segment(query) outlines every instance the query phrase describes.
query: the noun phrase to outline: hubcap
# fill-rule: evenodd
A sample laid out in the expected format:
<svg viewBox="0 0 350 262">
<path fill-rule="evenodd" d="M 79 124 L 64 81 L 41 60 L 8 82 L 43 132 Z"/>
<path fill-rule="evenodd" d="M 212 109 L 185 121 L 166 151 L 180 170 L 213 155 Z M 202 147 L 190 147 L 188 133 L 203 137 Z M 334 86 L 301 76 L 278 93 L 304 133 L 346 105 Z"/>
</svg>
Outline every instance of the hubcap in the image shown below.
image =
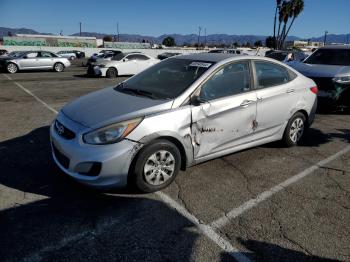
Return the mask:
<svg viewBox="0 0 350 262">
<path fill-rule="evenodd" d="M 59 72 L 63 70 L 63 66 L 60 64 L 56 64 L 55 66 L 55 70 Z"/>
<path fill-rule="evenodd" d="M 303 134 L 304 130 L 304 123 L 303 119 L 299 118 L 296 118 L 293 122 L 290 129 L 290 139 L 295 143 L 299 141 Z"/>
<path fill-rule="evenodd" d="M 151 155 L 147 160 L 144 167 L 144 177 L 147 183 L 153 185 L 157 186 L 162 184 L 171 178 L 174 172 L 175 168 L 175 160 L 173 155 L 168 151 L 164 150 L 160 150 Z"/>
<path fill-rule="evenodd" d="M 7 68 L 10 73 L 15 73 L 17 70 L 16 66 L 13 64 L 9 64 Z"/>
</svg>

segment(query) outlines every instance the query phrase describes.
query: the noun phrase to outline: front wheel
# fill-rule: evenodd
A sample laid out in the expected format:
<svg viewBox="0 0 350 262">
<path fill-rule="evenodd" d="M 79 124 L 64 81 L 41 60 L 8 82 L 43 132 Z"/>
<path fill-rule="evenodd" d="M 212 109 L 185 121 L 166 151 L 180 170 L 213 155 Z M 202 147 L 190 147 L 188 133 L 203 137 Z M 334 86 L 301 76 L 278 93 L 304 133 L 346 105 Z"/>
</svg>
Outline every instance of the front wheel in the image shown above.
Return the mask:
<svg viewBox="0 0 350 262">
<path fill-rule="evenodd" d="M 300 112 L 296 112 L 289 121 L 284 132 L 283 138 L 283 142 L 289 147 L 296 146 L 302 138 L 305 132 L 306 126 L 306 119 L 305 115 Z"/>
<path fill-rule="evenodd" d="M 157 191 L 162 189 L 166 187 L 172 183 L 179 171 L 181 162 L 181 156 L 178 148 L 172 143 L 166 140 L 158 140 L 153 143 L 143 148 L 138 155 L 134 166 L 133 173 L 133 181 L 137 188 L 143 192 L 149 193 Z"/>
<path fill-rule="evenodd" d="M 106 77 L 109 78 L 114 78 L 118 76 L 118 72 L 117 69 L 116 69 L 112 67 L 108 69 L 106 73 Z"/>
<path fill-rule="evenodd" d="M 18 67 L 17 65 L 13 63 L 9 63 L 6 67 L 7 72 L 13 74 L 17 72 L 18 71 Z"/>
<path fill-rule="evenodd" d="M 54 71 L 56 72 L 60 72 L 64 71 L 64 65 L 61 63 L 55 63 L 54 66 Z"/>
</svg>

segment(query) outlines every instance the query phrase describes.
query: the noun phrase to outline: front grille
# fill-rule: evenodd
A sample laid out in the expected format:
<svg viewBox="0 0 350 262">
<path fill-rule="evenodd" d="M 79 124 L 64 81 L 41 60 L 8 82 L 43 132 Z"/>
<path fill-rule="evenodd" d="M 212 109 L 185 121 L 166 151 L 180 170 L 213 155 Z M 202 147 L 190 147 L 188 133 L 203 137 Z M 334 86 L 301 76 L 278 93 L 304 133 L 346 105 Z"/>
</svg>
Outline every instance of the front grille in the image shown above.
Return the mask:
<svg viewBox="0 0 350 262">
<path fill-rule="evenodd" d="M 75 133 L 69 129 L 57 120 L 55 120 L 54 127 L 55 130 L 57 134 L 65 138 L 66 139 L 70 140 L 75 138 Z"/>
<path fill-rule="evenodd" d="M 335 90 L 334 81 L 333 83 L 332 78 L 328 77 L 309 77 L 313 80 L 314 80 L 319 90 L 324 90 L 322 91 L 331 90 Z"/>
<path fill-rule="evenodd" d="M 63 154 L 56 148 L 54 144 L 52 144 L 53 151 L 55 156 L 57 160 L 63 167 L 67 169 L 69 168 L 70 160 L 70 159 Z"/>
</svg>

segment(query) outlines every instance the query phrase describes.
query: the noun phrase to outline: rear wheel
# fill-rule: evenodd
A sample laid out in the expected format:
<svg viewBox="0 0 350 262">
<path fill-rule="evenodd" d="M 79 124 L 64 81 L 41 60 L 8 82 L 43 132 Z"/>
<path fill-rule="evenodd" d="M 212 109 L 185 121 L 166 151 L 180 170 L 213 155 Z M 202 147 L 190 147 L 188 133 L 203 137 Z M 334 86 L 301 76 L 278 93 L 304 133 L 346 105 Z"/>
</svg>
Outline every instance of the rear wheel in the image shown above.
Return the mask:
<svg viewBox="0 0 350 262">
<path fill-rule="evenodd" d="M 106 73 L 106 77 L 109 78 L 114 78 L 118 76 L 118 72 L 117 69 L 111 67 L 111 68 L 108 69 Z"/>
<path fill-rule="evenodd" d="M 302 138 L 304 134 L 306 127 L 306 118 L 304 114 L 300 112 L 296 112 L 289 121 L 285 130 L 283 137 L 283 142 L 289 147 L 296 146 Z"/>
<path fill-rule="evenodd" d="M 162 189 L 166 187 L 172 183 L 179 171 L 181 162 L 181 156 L 179 151 L 177 147 L 172 143 L 166 140 L 158 140 L 153 143 L 143 148 L 138 155 L 134 166 L 133 173 L 133 177 L 134 183 L 138 189 L 145 193 L 154 192 Z"/>
<path fill-rule="evenodd" d="M 60 72 L 64 71 L 64 65 L 61 63 L 55 63 L 54 66 L 54 68 L 53 68 L 55 72 Z"/>
<path fill-rule="evenodd" d="M 13 63 L 8 63 L 10 64 L 7 64 L 6 68 L 7 72 L 13 74 L 17 72 L 18 71 L 18 67 L 17 65 Z"/>
</svg>

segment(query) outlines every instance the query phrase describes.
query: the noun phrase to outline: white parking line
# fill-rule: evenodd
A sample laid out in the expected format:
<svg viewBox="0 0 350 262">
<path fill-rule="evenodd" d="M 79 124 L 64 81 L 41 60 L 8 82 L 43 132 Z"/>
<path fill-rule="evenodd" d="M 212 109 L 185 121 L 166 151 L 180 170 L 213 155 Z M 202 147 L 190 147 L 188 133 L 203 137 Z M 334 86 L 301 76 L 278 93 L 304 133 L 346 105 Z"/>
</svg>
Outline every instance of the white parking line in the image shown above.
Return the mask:
<svg viewBox="0 0 350 262">
<path fill-rule="evenodd" d="M 56 114 L 58 114 L 58 111 L 57 111 L 41 99 L 35 95 L 30 91 L 24 87 L 19 83 L 15 81 L 14 82 L 14 84 L 18 86 L 20 88 L 25 92 L 34 98 L 43 105 L 49 110 Z M 3 74 L 7 79 L 12 80 L 13 80 L 11 77 L 5 74 Z"/>
<path fill-rule="evenodd" d="M 4 76 L 9 80 L 13 80 L 11 77 L 5 74 L 1 74 Z"/>
<path fill-rule="evenodd" d="M 311 174 L 316 170 L 323 167 L 330 162 L 345 154 L 350 151 L 350 146 L 347 146 L 342 150 L 338 152 L 310 167 L 296 175 L 291 177 L 283 182 L 275 186 L 270 189 L 263 192 L 253 199 L 251 199 L 240 206 L 234 209 L 229 212 L 224 216 L 218 219 L 211 223 L 211 226 L 218 229 L 228 224 L 231 220 L 240 216 L 249 210 L 255 207 L 260 203 L 270 198 L 275 194 Z"/>
<path fill-rule="evenodd" d="M 190 221 L 206 236 L 210 239 L 222 249 L 230 255 L 235 259 L 240 262 L 246 261 L 247 262 L 251 260 L 239 250 L 231 245 L 228 241 L 221 236 L 209 225 L 203 224 L 200 220 L 190 213 L 189 213 L 187 209 L 182 206 L 170 197 L 162 192 L 158 192 L 154 193 L 163 200 L 162 201 L 182 215 Z"/>
<path fill-rule="evenodd" d="M 236 248 L 234 247 L 226 240 L 216 232 L 211 226 L 201 223 L 201 221 L 193 215 L 186 209 L 174 200 L 169 196 L 162 192 L 156 192 L 155 194 L 165 203 L 170 207 L 174 209 L 194 224 L 204 235 L 210 239 L 223 250 L 233 257 L 239 262 L 247 262 L 251 261 L 249 258 Z M 19 83 L 14 81 L 14 85 L 15 84 L 25 92 L 35 98 L 39 102 L 43 105 L 49 110 L 56 114 L 59 114 L 55 109 L 50 106 Z M 12 78 L 4 74 L 10 81 Z M 64 240 L 63 244 L 66 242 Z M 45 249 L 41 251 L 45 251 Z"/>
</svg>

